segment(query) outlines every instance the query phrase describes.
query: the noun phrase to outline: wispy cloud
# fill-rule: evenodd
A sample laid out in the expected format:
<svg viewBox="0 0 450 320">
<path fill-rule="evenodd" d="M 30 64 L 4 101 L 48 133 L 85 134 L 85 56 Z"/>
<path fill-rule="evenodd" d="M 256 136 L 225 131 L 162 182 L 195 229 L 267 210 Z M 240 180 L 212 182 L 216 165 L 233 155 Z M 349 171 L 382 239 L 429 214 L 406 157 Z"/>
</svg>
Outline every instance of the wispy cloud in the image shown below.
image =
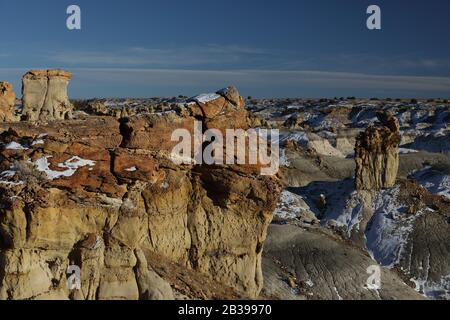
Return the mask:
<svg viewBox="0 0 450 320">
<path fill-rule="evenodd" d="M 231 71 L 219 70 L 189 70 L 145 69 L 75 69 L 74 85 L 84 86 L 88 83 L 106 86 L 131 88 L 141 88 L 139 96 L 164 95 L 175 95 L 180 93 L 193 94 L 213 90 L 230 85 L 234 85 L 251 95 L 268 97 L 299 96 L 345 95 L 368 96 L 434 97 L 443 95 L 450 96 L 450 77 L 392 76 L 385 76 L 355 73 L 350 73 L 315 71 L 249 70 L 235 70 Z"/>
<path fill-rule="evenodd" d="M 446 68 L 450 67 L 450 59 L 405 59 L 400 62 L 401 66 L 412 68 Z"/>
<path fill-rule="evenodd" d="M 380 94 L 397 96 L 426 97 L 444 94 L 450 97 L 450 77 L 405 76 L 395 75 L 378 75 L 358 73 L 301 70 L 295 71 L 245 69 L 237 70 L 211 70 L 175 69 L 97 68 L 75 68 L 70 70 L 75 74 L 71 83 L 71 88 L 77 97 L 84 96 L 110 96 L 112 91 L 116 96 L 141 96 L 176 95 L 180 93 L 198 93 L 203 90 L 213 90 L 233 84 L 241 88 L 245 88 L 251 94 L 262 96 L 316 96 L 321 93 L 332 92 L 343 95 L 371 95 L 376 96 Z M 22 69 L 0 69 L 0 78 L 15 80 L 18 86 L 20 77 L 26 70 Z"/>
<path fill-rule="evenodd" d="M 284 69 L 317 69 L 324 70 L 343 71 L 365 73 L 413 73 L 418 71 L 423 72 L 429 71 L 430 74 L 434 74 L 437 71 L 445 72 L 450 75 L 450 59 L 436 58 L 425 58 L 415 57 L 411 55 L 383 55 L 347 53 L 334 53 L 332 54 L 324 54 L 300 58 L 297 57 L 284 59 L 278 66 Z"/>
<path fill-rule="evenodd" d="M 262 49 L 235 45 L 225 46 L 211 44 L 203 46 L 198 46 L 174 48 L 150 48 L 134 47 L 120 50 L 99 52 L 91 51 L 65 51 L 50 55 L 49 60 L 68 65 L 77 66 L 94 66 L 99 67 L 116 66 L 129 67 L 146 66 L 170 68 L 170 67 L 208 65 L 221 63 L 226 64 L 244 62 L 250 59 L 254 59 L 258 56 L 267 56 L 271 54 L 267 51 Z"/>
<path fill-rule="evenodd" d="M 87 69 L 76 69 L 80 76 L 107 82 L 121 82 L 133 84 L 175 84 L 181 85 L 198 83 L 203 85 L 207 83 L 229 83 L 238 82 L 245 85 L 267 86 L 274 85 L 312 85 L 321 87 L 344 88 L 384 89 L 389 90 L 397 89 L 412 90 L 438 91 L 445 90 L 450 91 L 450 77 L 429 77 L 415 76 L 375 75 L 356 73 L 313 71 L 255 70 L 234 70 L 230 71 L 214 70 L 188 70 L 166 69 L 109 69 L 105 68 Z"/>
</svg>

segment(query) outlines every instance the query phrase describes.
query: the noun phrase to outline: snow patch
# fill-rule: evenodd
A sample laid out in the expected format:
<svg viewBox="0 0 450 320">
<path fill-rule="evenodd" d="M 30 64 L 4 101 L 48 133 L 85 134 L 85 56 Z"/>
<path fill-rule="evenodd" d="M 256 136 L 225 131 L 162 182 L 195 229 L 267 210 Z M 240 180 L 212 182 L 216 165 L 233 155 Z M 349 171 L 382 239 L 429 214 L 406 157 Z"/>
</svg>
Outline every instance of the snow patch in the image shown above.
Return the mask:
<svg viewBox="0 0 450 320">
<path fill-rule="evenodd" d="M 29 149 L 16 142 L 11 142 L 5 146 L 5 150 L 26 150 Z"/>
<path fill-rule="evenodd" d="M 362 191 L 356 191 L 354 187 L 354 183 L 352 179 L 343 181 L 328 185 L 326 192 L 325 199 L 328 204 L 327 209 L 322 219 L 322 224 L 325 225 L 330 221 L 334 222 L 335 226 L 342 227 L 347 231 L 349 238 L 354 230 L 359 231 L 359 226 L 362 220 L 365 207 L 365 202 L 370 199 L 366 199 L 366 192 Z"/>
<path fill-rule="evenodd" d="M 195 165 L 196 164 L 196 160 L 189 156 L 185 156 L 173 153 L 172 152 L 169 156 L 169 159 L 174 163 L 178 165 L 185 164 L 191 165 Z"/>
<path fill-rule="evenodd" d="M 213 93 L 209 93 L 205 94 L 201 94 L 194 97 L 190 99 L 202 104 L 205 104 L 218 99 L 221 97 L 219 94 Z"/>
<path fill-rule="evenodd" d="M 431 193 L 436 195 L 440 195 L 450 199 L 450 175 L 446 175 L 428 166 L 421 170 L 413 173 L 412 178 L 414 179 Z"/>
<path fill-rule="evenodd" d="M 11 166 L 10 170 L 6 170 L 6 171 L 0 173 L 0 184 L 11 186 L 15 186 L 22 185 L 25 183 L 22 181 L 17 181 L 19 182 L 12 181 L 8 181 L 12 178 L 15 177 L 15 176 L 17 172 L 16 168 L 13 166 Z"/>
<path fill-rule="evenodd" d="M 168 182 L 166 181 L 162 183 L 160 187 L 163 189 L 168 189 L 170 186 Z"/>
<path fill-rule="evenodd" d="M 346 158 L 341 152 L 332 146 L 330 142 L 326 139 L 319 136 L 313 133 L 308 133 L 298 131 L 300 132 L 294 132 L 282 135 L 280 138 L 280 144 L 284 145 L 288 142 L 293 141 L 302 147 L 306 149 L 310 149 L 314 151 L 319 154 L 327 156 L 333 156 L 342 158 Z"/>
<path fill-rule="evenodd" d="M 399 148 L 399 154 L 405 154 L 418 153 L 419 151 L 413 149 L 403 148 Z"/>
<path fill-rule="evenodd" d="M 41 145 L 45 143 L 44 140 L 40 139 L 36 140 L 32 142 L 32 146 Z"/>
<path fill-rule="evenodd" d="M 314 214 L 311 211 L 310 207 L 306 204 L 302 197 L 302 196 L 295 194 L 287 190 L 284 190 L 281 195 L 280 201 L 277 208 L 274 212 L 275 216 L 282 219 L 295 219 L 302 215 L 302 213 L 310 214 L 313 218 Z"/>
<path fill-rule="evenodd" d="M 291 165 L 291 164 L 286 154 L 286 149 L 281 148 L 280 151 L 280 155 L 279 162 L 280 166 L 290 167 Z"/>
<path fill-rule="evenodd" d="M 334 291 L 337 296 L 339 301 L 342 301 L 343 299 L 340 295 L 337 288 L 335 287 L 333 287 Z"/>
<path fill-rule="evenodd" d="M 437 300 L 450 300 L 450 274 L 441 279 L 440 283 L 436 283 L 428 281 L 428 279 L 413 279 L 415 278 L 409 279 L 416 285 L 415 290 L 430 299 Z"/>
<path fill-rule="evenodd" d="M 49 180 L 53 180 L 58 179 L 62 177 L 69 177 L 73 175 L 79 168 L 87 166 L 94 167 L 96 162 L 95 161 L 83 159 L 77 156 L 72 157 L 68 160 L 58 164 L 58 168 L 65 169 L 64 171 L 57 171 L 49 169 L 49 164 L 48 160 L 52 156 L 46 156 L 39 159 L 34 163 L 36 168 L 39 172 L 45 172 Z"/>
<path fill-rule="evenodd" d="M 392 268 L 398 263 L 407 243 L 410 234 L 413 230 L 414 223 L 418 216 L 408 216 L 406 206 L 399 203 L 398 198 L 400 190 L 399 186 L 392 189 L 379 192 L 373 204 L 374 215 L 366 231 L 366 246 L 373 259 L 385 267 Z"/>
</svg>

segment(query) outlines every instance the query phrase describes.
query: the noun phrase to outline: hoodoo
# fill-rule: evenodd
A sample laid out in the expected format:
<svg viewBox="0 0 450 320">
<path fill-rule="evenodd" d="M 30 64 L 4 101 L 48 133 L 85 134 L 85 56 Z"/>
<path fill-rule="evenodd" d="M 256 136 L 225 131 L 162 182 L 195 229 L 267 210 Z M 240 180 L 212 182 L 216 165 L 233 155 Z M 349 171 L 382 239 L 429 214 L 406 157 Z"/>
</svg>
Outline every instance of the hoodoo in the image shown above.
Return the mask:
<svg viewBox="0 0 450 320">
<path fill-rule="evenodd" d="M 70 72 L 53 68 L 52 70 L 36 70 L 30 71 L 23 76 L 22 80 L 23 86 L 22 90 L 23 98 L 23 120 L 34 121 L 46 121 L 70 119 L 72 116 L 73 107 L 68 98 L 67 88 L 72 75 Z"/>
<path fill-rule="evenodd" d="M 399 164 L 399 152 L 398 148 L 401 141 L 400 126 L 399 122 L 394 116 L 380 112 L 378 116 L 380 123 L 370 127 L 364 132 L 357 136 L 355 153 L 356 165 L 356 190 L 379 190 L 393 187 L 396 181 Z"/>
</svg>

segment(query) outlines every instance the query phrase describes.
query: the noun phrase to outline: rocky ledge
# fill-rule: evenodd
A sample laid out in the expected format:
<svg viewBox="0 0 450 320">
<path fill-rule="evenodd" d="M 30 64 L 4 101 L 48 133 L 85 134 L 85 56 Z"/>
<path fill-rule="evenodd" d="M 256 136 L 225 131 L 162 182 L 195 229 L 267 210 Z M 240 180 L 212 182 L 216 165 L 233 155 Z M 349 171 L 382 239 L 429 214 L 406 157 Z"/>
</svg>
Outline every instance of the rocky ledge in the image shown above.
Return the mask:
<svg viewBox="0 0 450 320">
<path fill-rule="evenodd" d="M 168 272 L 152 257 L 158 256 L 184 275 L 192 269 L 205 285 L 214 281 L 220 289 L 230 288 L 230 297 L 257 298 L 263 286 L 261 257 L 268 228 L 281 191 L 280 183 L 276 177 L 261 176 L 256 166 L 237 166 L 175 165 L 170 151 L 177 142 L 171 142 L 171 132 L 178 127 L 192 130 L 194 121 L 201 121 L 206 128 L 246 128 L 248 116 L 242 98 L 233 87 L 207 97 L 197 97 L 171 112 L 158 114 L 143 114 L 119 120 L 112 117 L 87 116 L 78 120 L 54 120 L 66 112 L 51 113 L 45 106 L 29 114 L 32 119 L 45 119 L 44 123 L 21 122 L 0 124 L 0 299 L 169 299 L 179 295 L 191 298 L 205 298 L 201 295 L 192 295 L 162 278 Z M 81 290 L 69 290 L 66 284 L 68 266 L 81 267 Z M 50 78 L 40 81 L 41 74 L 26 75 L 26 81 L 43 83 Z M 65 81 L 70 77 L 57 74 L 58 81 Z M 24 112 L 29 110 L 25 101 Z"/>
</svg>

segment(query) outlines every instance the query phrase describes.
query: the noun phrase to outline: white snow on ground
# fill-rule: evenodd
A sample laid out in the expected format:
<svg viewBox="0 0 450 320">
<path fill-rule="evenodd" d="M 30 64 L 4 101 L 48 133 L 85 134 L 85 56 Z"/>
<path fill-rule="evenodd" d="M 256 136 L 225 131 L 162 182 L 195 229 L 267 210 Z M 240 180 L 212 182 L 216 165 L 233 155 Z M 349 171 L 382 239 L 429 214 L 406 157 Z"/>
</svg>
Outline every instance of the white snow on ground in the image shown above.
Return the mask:
<svg viewBox="0 0 450 320">
<path fill-rule="evenodd" d="M 46 133 L 42 133 L 44 134 L 39 134 L 37 138 L 32 142 L 31 146 L 33 146 L 40 145 L 45 143 L 44 139 L 48 137 L 48 134 Z"/>
<path fill-rule="evenodd" d="M 413 230 L 413 224 L 419 215 L 407 216 L 406 211 L 406 207 L 398 202 L 400 187 L 398 186 L 392 189 L 381 191 L 376 198 L 373 205 L 374 214 L 370 225 L 367 229 L 365 234 L 367 239 L 366 246 L 373 259 L 382 265 L 392 269 L 398 263 L 401 256 L 407 243 L 409 235 Z"/>
<path fill-rule="evenodd" d="M 322 131 L 318 133 L 317 134 L 321 137 L 328 140 L 335 139 L 336 139 L 338 135 L 335 133 L 328 131 L 324 130 L 326 131 Z"/>
<path fill-rule="evenodd" d="M 9 170 L 5 171 L 1 173 L 0 174 L 0 179 L 4 179 L 14 177 L 16 173 L 16 171 L 12 170 Z"/>
<path fill-rule="evenodd" d="M 282 219 L 295 219 L 303 215 L 311 215 L 311 218 L 314 218 L 314 214 L 312 213 L 310 208 L 305 202 L 301 196 L 293 193 L 287 190 L 284 190 L 281 195 L 280 201 L 277 208 L 274 213 L 275 216 Z"/>
<path fill-rule="evenodd" d="M 169 159 L 174 163 L 178 165 L 183 165 L 181 164 L 190 165 L 194 165 L 196 164 L 196 160 L 189 156 L 184 156 L 173 152 L 169 155 Z"/>
<path fill-rule="evenodd" d="M 45 143 L 44 140 L 40 139 L 33 141 L 31 145 L 33 146 L 38 145 L 44 144 Z"/>
<path fill-rule="evenodd" d="M 305 146 L 309 143 L 309 139 L 306 132 L 293 132 L 295 133 L 290 133 L 283 135 L 280 136 L 280 144 L 284 143 L 285 142 L 294 141 L 298 143 L 300 145 Z"/>
<path fill-rule="evenodd" d="M 152 115 L 161 116 L 173 114 L 176 114 L 176 111 L 172 110 L 168 110 L 168 111 L 159 112 L 151 113 Z"/>
<path fill-rule="evenodd" d="M 427 280 L 429 279 L 413 279 L 415 278 L 409 279 L 415 284 L 416 288 L 415 289 L 427 297 L 431 299 L 438 300 L 450 300 L 450 274 L 443 278 L 440 283 L 434 283 Z"/>
<path fill-rule="evenodd" d="M 333 287 L 334 291 L 337 296 L 339 301 L 342 301 L 343 299 L 340 295 L 337 288 L 335 287 Z"/>
<path fill-rule="evenodd" d="M 433 132 L 425 136 L 430 136 L 430 135 L 434 137 L 435 138 L 442 137 L 446 137 L 448 135 L 448 131 L 445 129 L 440 129 L 438 130 Z"/>
<path fill-rule="evenodd" d="M 300 110 L 304 108 L 304 106 L 302 105 L 289 105 L 285 108 L 288 110 Z"/>
<path fill-rule="evenodd" d="M 9 179 L 13 178 L 16 174 L 17 172 L 15 167 L 13 166 L 11 166 L 10 170 L 5 171 L 0 173 L 0 184 L 8 185 L 11 186 L 15 186 L 24 184 L 24 182 L 22 181 L 15 182 L 13 181 L 9 181 Z"/>
<path fill-rule="evenodd" d="M 426 167 L 421 170 L 414 173 L 411 177 L 414 179 L 431 193 L 444 196 L 450 199 L 450 175 L 445 175 L 439 171 L 435 170 L 431 167 Z"/>
<path fill-rule="evenodd" d="M 323 221 L 329 221 L 331 220 L 335 222 L 337 226 L 345 227 L 347 231 L 348 236 L 351 236 L 353 229 L 359 230 L 359 225 L 361 221 L 364 207 L 364 203 L 360 196 L 358 192 L 354 191 L 350 193 L 346 192 L 341 189 L 342 193 L 340 194 L 337 192 L 331 196 L 335 199 L 329 199 L 333 205 L 332 207 L 327 210 L 326 216 Z"/>
<path fill-rule="evenodd" d="M 286 134 L 280 136 L 280 144 L 282 145 L 290 141 L 294 141 L 300 146 L 306 149 L 310 149 L 314 151 L 319 154 L 327 156 L 333 156 L 342 158 L 346 158 L 341 152 L 332 146 L 330 142 L 326 139 L 319 136 L 313 133 L 308 133 L 299 131 Z"/>
<path fill-rule="evenodd" d="M 11 142 L 5 146 L 5 149 L 8 150 L 25 150 L 29 149 L 16 142 Z"/>
<path fill-rule="evenodd" d="M 286 154 L 286 149 L 282 148 L 280 148 L 280 155 L 279 162 L 280 166 L 290 167 L 291 165 L 291 164 Z"/>
<path fill-rule="evenodd" d="M 360 222 L 361 222 L 364 208 L 364 193 L 355 191 L 353 180 L 349 180 L 341 181 L 331 186 L 325 197 L 327 203 L 329 204 L 323 217 L 321 223 L 326 226 L 329 221 L 333 221 L 336 226 L 345 228 L 349 237 L 354 229 L 358 231 Z"/>
<path fill-rule="evenodd" d="M 310 279 L 309 279 L 305 282 L 306 284 L 309 288 L 313 288 L 315 286 L 314 282 Z"/>
<path fill-rule="evenodd" d="M 449 114 L 448 108 L 444 106 L 436 110 L 436 115 L 435 113 L 436 119 L 434 124 L 434 128 L 438 130 L 441 129 L 443 129 L 447 127 L 447 123 L 445 120 L 446 118 Z"/>
<path fill-rule="evenodd" d="M 205 104 L 211 101 L 213 101 L 221 97 L 221 96 L 215 93 L 209 93 L 205 94 L 201 94 L 190 99 L 191 100 L 193 100 L 199 103 Z"/>
<path fill-rule="evenodd" d="M 218 93 L 216 94 L 225 95 L 230 91 L 231 87 L 227 87 L 222 89 L 216 92 Z"/>
<path fill-rule="evenodd" d="M 23 185 L 24 183 L 23 181 L 15 182 L 10 181 L 6 181 L 0 180 L 0 184 L 2 184 L 10 186 L 14 186 Z"/>
<path fill-rule="evenodd" d="M 399 148 L 399 154 L 405 154 L 418 153 L 418 151 L 413 149 L 403 148 Z"/>
<path fill-rule="evenodd" d="M 137 169 L 134 165 L 133 167 L 126 169 L 124 170 L 128 172 L 133 172 L 137 171 Z"/>
<path fill-rule="evenodd" d="M 62 177 L 69 177 L 73 175 L 79 168 L 87 166 L 91 167 L 95 166 L 95 161 L 83 159 L 79 157 L 75 156 L 66 161 L 58 164 L 58 167 L 66 170 L 62 171 L 57 171 L 49 169 L 49 164 L 48 160 L 52 156 L 47 156 L 39 159 L 34 163 L 37 170 L 41 172 L 45 172 L 47 176 L 50 180 L 58 179 Z"/>
<path fill-rule="evenodd" d="M 104 104 L 104 106 L 109 107 L 113 107 L 124 106 L 126 105 L 126 101 L 105 101 Z"/>
</svg>

